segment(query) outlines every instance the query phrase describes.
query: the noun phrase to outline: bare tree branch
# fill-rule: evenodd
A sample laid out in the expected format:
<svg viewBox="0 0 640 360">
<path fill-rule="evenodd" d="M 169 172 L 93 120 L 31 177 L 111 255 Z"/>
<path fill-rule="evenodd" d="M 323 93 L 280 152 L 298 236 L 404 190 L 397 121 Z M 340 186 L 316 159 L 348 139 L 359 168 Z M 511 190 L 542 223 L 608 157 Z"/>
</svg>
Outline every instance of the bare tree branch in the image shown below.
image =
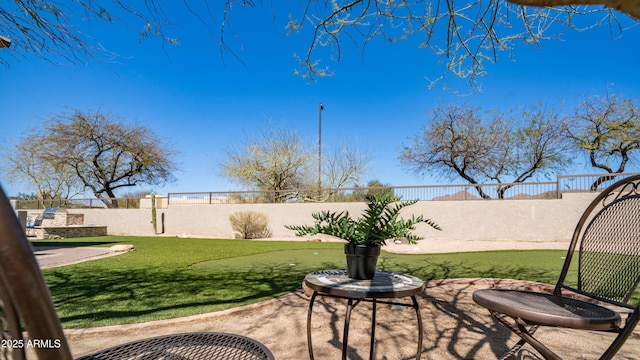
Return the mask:
<svg viewBox="0 0 640 360">
<path fill-rule="evenodd" d="M 585 98 L 576 108 L 570 122 L 564 131 L 576 150 L 587 154 L 591 166 L 605 171 L 609 173 L 619 173 L 624 172 L 627 163 L 638 156 L 637 154 L 640 150 L 640 107 L 631 99 L 623 99 L 613 93 L 602 97 L 596 96 Z M 608 179 L 602 178 L 591 185 L 594 190 Z"/>
<path fill-rule="evenodd" d="M 313 27 L 311 42 L 304 57 L 300 58 L 299 75 L 312 81 L 318 77 L 333 75 L 333 71 L 320 63 L 319 58 L 326 58 L 320 48 L 327 48 L 332 58 L 339 62 L 342 57 L 342 43 L 346 38 L 363 43 L 363 50 L 369 41 L 378 38 L 391 42 L 401 41 L 417 35 L 423 37 L 420 47 L 429 48 L 435 55 L 440 56 L 449 73 L 468 80 L 470 84 L 476 85 L 476 78 L 486 73 L 485 67 L 487 63 L 495 63 L 502 51 L 510 55 L 518 42 L 537 44 L 554 36 L 551 30 L 552 25 L 561 24 L 575 30 L 585 30 L 576 25 L 573 17 L 601 13 L 602 19 L 592 19 L 592 26 L 599 26 L 604 22 L 618 24 L 617 16 L 611 10 L 572 6 L 556 7 L 527 7 L 506 3 L 501 0 L 434 0 L 430 1 L 412 0 L 393 2 L 370 0 L 322 1 L 307 0 L 304 14 L 301 18 L 289 22 L 289 31 L 300 31 L 307 22 Z"/>
<path fill-rule="evenodd" d="M 557 111 L 550 107 L 539 105 L 513 112 L 510 117 L 498 111 L 491 111 L 483 114 L 479 110 L 457 105 L 449 105 L 435 109 L 432 118 L 413 139 L 413 143 L 404 147 L 400 160 L 411 171 L 418 175 L 425 174 L 438 175 L 450 178 L 459 177 L 475 185 L 487 180 L 495 181 L 501 184 L 523 182 L 533 177 L 556 171 L 568 163 L 569 159 L 565 152 L 567 148 L 561 133 L 563 127 Z M 497 190 L 497 197 L 502 199 L 511 185 L 500 185 Z M 483 199 L 492 198 L 480 187 L 475 188 Z"/>
<path fill-rule="evenodd" d="M 82 187 L 89 189 L 108 206 L 117 206 L 109 199 L 114 198 L 116 189 L 131 187 L 140 184 L 161 184 L 173 179 L 173 173 L 177 167 L 172 159 L 175 153 L 163 139 L 159 138 L 150 130 L 144 127 L 128 125 L 113 115 L 100 112 L 95 113 L 85 113 L 77 110 L 71 114 L 61 115 L 51 119 L 43 126 L 31 129 L 18 145 L 17 150 L 9 161 L 14 164 L 20 164 L 25 154 L 33 157 L 31 162 L 20 167 L 14 166 L 16 176 L 31 177 L 31 180 L 47 180 L 52 176 L 57 177 L 76 187 L 79 182 Z M 43 187 L 41 182 L 37 184 L 40 191 Z"/>
<path fill-rule="evenodd" d="M 511 55 L 519 43 L 539 45 L 541 41 L 558 36 L 556 24 L 579 31 L 598 26 L 609 26 L 612 32 L 624 31 L 625 26 L 618 18 L 620 10 L 637 21 L 640 15 L 640 0 L 481 0 L 410 0 L 394 1 L 372 0 L 307 0 L 290 17 L 287 25 L 289 33 L 305 31 L 304 26 L 311 26 L 309 45 L 299 58 L 300 66 L 295 73 L 312 81 L 317 77 L 330 76 L 334 72 L 319 59 L 342 60 L 345 39 L 364 49 L 371 40 L 378 39 L 395 42 L 418 37 L 418 47 L 427 49 L 440 58 L 448 73 L 467 80 L 475 87 L 477 78 L 486 73 L 486 65 L 497 62 L 501 54 Z M 84 26 L 91 23 L 119 24 L 132 28 L 141 39 L 160 38 L 163 44 L 177 44 L 179 40 L 170 31 L 177 25 L 170 20 L 174 14 L 166 12 L 159 0 L 149 0 L 135 6 L 124 0 L 15 0 L 4 2 L 0 9 L 0 36 L 12 40 L 11 51 L 0 51 L 0 63 L 8 66 L 11 58 L 22 59 L 34 55 L 55 63 L 65 62 L 81 64 L 94 60 L 103 61 L 117 56 L 102 45 L 99 39 L 84 31 Z M 246 0 L 225 0 L 219 3 L 202 0 L 198 2 L 182 0 L 181 6 L 213 35 L 217 31 L 221 55 L 230 54 L 242 63 L 242 57 L 236 53 L 230 39 L 236 39 L 231 24 L 232 17 L 243 16 L 233 9 L 262 5 L 262 1 Z M 579 16 L 588 16 L 586 21 L 577 21 Z M 598 7 L 594 4 L 603 4 L 608 7 Z M 211 27 L 220 26 L 216 31 Z"/>
<path fill-rule="evenodd" d="M 583 5 L 603 5 L 610 8 L 619 10 L 637 19 L 640 19 L 640 0 L 507 0 L 510 2 L 515 4 L 527 6 L 548 7 Z"/>
</svg>

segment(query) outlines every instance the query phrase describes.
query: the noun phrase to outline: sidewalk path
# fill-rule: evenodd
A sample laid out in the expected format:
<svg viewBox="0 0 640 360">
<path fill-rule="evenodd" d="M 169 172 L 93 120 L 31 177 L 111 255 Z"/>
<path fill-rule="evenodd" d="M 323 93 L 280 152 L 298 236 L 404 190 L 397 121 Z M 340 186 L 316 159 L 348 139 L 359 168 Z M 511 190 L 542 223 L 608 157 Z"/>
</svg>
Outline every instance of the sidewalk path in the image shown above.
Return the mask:
<svg viewBox="0 0 640 360">
<path fill-rule="evenodd" d="M 109 248 L 87 247 L 34 247 L 34 253 L 39 264 L 42 269 L 74 264 L 82 262 L 121 254 L 123 252 L 114 252 Z"/>
</svg>

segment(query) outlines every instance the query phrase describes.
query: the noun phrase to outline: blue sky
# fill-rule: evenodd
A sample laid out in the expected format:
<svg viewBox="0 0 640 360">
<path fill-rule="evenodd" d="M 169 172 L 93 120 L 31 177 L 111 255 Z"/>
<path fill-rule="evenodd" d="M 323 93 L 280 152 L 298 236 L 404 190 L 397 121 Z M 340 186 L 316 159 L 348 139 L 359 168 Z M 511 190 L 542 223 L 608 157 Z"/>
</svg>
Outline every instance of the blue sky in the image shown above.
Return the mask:
<svg viewBox="0 0 640 360">
<path fill-rule="evenodd" d="M 323 103 L 323 148 L 328 151 L 340 139 L 347 137 L 374 156 L 366 177 L 395 185 L 435 184 L 439 179 L 417 177 L 405 171 L 397 160 L 403 144 L 419 132 L 432 109 L 442 103 L 458 102 L 489 109 L 508 109 L 540 102 L 575 101 L 583 96 L 604 94 L 606 88 L 621 96 L 635 98 L 640 95 L 640 26 L 633 27 L 613 41 L 607 27 L 578 33 L 563 29 L 563 40 L 542 42 L 540 49 L 518 44 L 513 62 L 503 53 L 497 64 L 487 66 L 488 75 L 481 78 L 482 91 L 461 97 L 438 86 L 430 89 L 428 78 L 434 78 L 446 71 L 429 49 L 418 49 L 419 38 L 392 44 L 377 40 L 368 44 L 363 56 L 361 49 L 344 42 L 345 52 L 340 63 L 323 60 L 335 70 L 335 75 L 310 84 L 292 73 L 298 67 L 293 53 L 304 54 L 310 41 L 309 33 L 287 36 L 284 27 L 289 9 L 275 7 L 277 17 L 273 20 L 271 10 L 259 7 L 232 19 L 236 38 L 229 41 L 245 64 L 227 54 L 222 60 L 216 37 L 187 15 L 175 13 L 179 46 L 163 45 L 156 39 L 139 42 L 136 32 L 118 25 L 92 24 L 86 29 L 107 48 L 119 54 L 116 59 L 104 63 L 90 62 L 86 65 L 56 65 L 38 58 L 11 60 L 11 67 L 0 69 L 1 143 L 18 138 L 22 132 L 41 123 L 45 118 L 75 109 L 110 112 L 151 128 L 161 137 L 166 137 L 179 153 L 176 159 L 181 169 L 176 175 L 178 181 L 153 189 L 157 192 L 220 191 L 239 189 L 237 185 L 218 175 L 215 168 L 226 149 L 270 124 L 296 129 L 311 146 L 317 143 L 318 103 Z M 34 191 L 21 184 L 10 184 L 0 175 L 0 181 L 10 195 Z M 467 94 L 471 92 L 462 80 L 453 84 Z M 567 172 L 594 172 L 588 168 L 580 166 Z"/>
</svg>

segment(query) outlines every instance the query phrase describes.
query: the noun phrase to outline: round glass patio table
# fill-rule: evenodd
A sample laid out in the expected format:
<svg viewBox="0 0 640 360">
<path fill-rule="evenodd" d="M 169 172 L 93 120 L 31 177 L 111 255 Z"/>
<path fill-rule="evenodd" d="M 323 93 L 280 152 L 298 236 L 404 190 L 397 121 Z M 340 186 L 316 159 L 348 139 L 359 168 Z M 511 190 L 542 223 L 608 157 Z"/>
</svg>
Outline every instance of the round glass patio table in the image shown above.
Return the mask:
<svg viewBox="0 0 640 360">
<path fill-rule="evenodd" d="M 422 320 L 416 295 L 424 290 L 424 282 L 416 277 L 399 273 L 381 271 L 377 271 L 372 280 L 358 280 L 347 277 L 347 270 L 323 270 L 307 274 L 304 280 L 304 284 L 313 291 L 309 305 L 307 323 L 307 336 L 310 359 L 314 360 L 312 343 L 311 326 L 312 312 L 315 300 L 318 295 L 328 297 L 347 299 L 347 308 L 343 333 L 342 354 L 342 359 L 346 360 L 347 357 L 349 324 L 352 309 L 362 301 L 372 302 L 370 356 L 371 360 L 375 359 L 375 342 L 376 304 L 381 303 L 415 308 L 418 325 L 418 345 L 416 359 L 420 359 L 422 350 L 423 332 Z M 392 301 L 379 299 L 401 299 L 406 297 L 411 297 L 411 303 Z"/>
</svg>

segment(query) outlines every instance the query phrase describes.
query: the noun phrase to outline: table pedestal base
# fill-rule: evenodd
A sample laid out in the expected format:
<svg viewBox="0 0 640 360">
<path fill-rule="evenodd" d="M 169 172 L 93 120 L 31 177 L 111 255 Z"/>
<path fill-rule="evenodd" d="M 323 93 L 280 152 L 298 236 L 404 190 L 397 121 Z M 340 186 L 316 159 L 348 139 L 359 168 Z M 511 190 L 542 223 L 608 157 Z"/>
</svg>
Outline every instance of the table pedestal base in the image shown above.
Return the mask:
<svg viewBox="0 0 640 360">
<path fill-rule="evenodd" d="M 348 340 L 350 320 L 352 309 L 363 301 L 371 302 L 372 306 L 370 352 L 369 360 L 375 359 L 375 339 L 376 317 L 376 309 L 377 303 L 396 305 L 414 308 L 417 317 L 418 329 L 418 346 L 416 356 L 416 360 L 420 360 L 422 351 L 423 333 L 423 327 L 421 315 L 418 302 L 415 295 L 411 296 L 412 304 L 397 302 L 376 300 L 376 298 L 366 299 L 356 299 L 352 298 L 319 293 L 315 290 L 311 297 L 308 311 L 307 324 L 307 338 L 310 360 L 314 360 L 311 331 L 311 323 L 313 308 L 317 295 L 325 296 L 329 297 L 347 299 L 347 309 L 343 333 L 342 356 L 342 360 L 347 360 Z"/>
</svg>

